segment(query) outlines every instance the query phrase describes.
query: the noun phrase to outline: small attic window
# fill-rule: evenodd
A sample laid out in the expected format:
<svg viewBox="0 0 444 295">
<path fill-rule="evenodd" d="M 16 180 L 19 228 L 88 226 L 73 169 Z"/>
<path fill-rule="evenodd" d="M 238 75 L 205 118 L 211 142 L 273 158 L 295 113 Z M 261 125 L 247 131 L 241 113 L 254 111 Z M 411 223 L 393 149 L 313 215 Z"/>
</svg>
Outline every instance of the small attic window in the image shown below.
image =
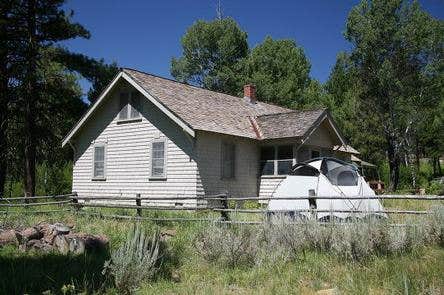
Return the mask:
<svg viewBox="0 0 444 295">
<path fill-rule="evenodd" d="M 118 116 L 119 121 L 124 121 L 128 120 L 139 119 L 141 116 L 140 112 L 141 106 L 141 102 L 140 93 L 136 91 L 132 91 L 134 92 L 121 92 L 120 95 L 120 107 L 119 118 Z"/>
</svg>

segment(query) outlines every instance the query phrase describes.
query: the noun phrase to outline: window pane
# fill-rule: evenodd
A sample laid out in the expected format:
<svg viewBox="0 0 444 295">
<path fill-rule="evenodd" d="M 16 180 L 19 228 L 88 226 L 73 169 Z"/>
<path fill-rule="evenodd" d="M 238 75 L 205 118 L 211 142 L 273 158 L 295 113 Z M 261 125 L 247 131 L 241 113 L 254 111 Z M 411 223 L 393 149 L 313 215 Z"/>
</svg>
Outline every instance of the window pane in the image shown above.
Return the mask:
<svg viewBox="0 0 444 295">
<path fill-rule="evenodd" d="M 164 142 L 154 142 L 152 143 L 153 151 L 157 151 L 159 150 L 163 151 L 164 147 Z"/>
<path fill-rule="evenodd" d="M 272 160 L 270 161 L 261 161 L 261 175 L 273 175 L 274 173 L 274 161 Z"/>
<path fill-rule="evenodd" d="M 104 175 L 104 163 L 102 162 L 97 162 L 95 163 L 94 164 L 94 177 L 103 177 Z"/>
<path fill-rule="evenodd" d="M 104 159 L 104 146 L 97 146 L 96 148 L 95 146 L 94 155 L 94 161 L 102 161 L 103 163 Z"/>
<path fill-rule="evenodd" d="M 164 175 L 164 171 L 163 167 L 159 168 L 157 167 L 153 167 L 152 170 L 152 176 L 158 176 L 156 177 L 162 176 Z"/>
<path fill-rule="evenodd" d="M 163 158 L 164 152 L 163 150 L 153 150 L 153 158 Z"/>
<path fill-rule="evenodd" d="M 160 177 L 164 176 L 165 164 L 165 144 L 162 140 L 158 142 L 152 142 L 152 149 L 151 170 L 151 175 L 154 177 Z"/>
<path fill-rule="evenodd" d="M 139 92 L 134 92 L 132 93 L 131 102 L 131 110 L 130 117 L 133 118 L 138 118 L 140 115 L 140 111 L 139 113 L 140 107 L 140 97 Z"/>
<path fill-rule="evenodd" d="M 261 148 L 261 160 L 273 160 L 275 157 L 275 151 L 274 146 L 266 146 Z"/>
<path fill-rule="evenodd" d="M 293 162 L 292 160 L 281 160 L 279 161 L 278 162 L 278 175 L 286 175 L 290 173 Z"/>
<path fill-rule="evenodd" d="M 120 96 L 120 108 L 119 119 L 124 120 L 124 119 L 128 119 L 128 93 L 121 93 Z"/>
<path fill-rule="evenodd" d="M 293 157 L 293 149 L 292 145 L 286 145 L 284 146 L 278 146 L 278 159 L 292 159 Z"/>
<path fill-rule="evenodd" d="M 93 176 L 96 177 L 104 177 L 104 169 L 105 151 L 105 147 L 103 146 L 95 146 L 94 149 L 94 159 Z"/>
<path fill-rule="evenodd" d="M 153 165 L 152 163 L 153 167 L 163 167 L 164 163 L 164 159 L 163 158 L 159 159 L 158 159 L 153 158 L 152 161 Z"/>
</svg>

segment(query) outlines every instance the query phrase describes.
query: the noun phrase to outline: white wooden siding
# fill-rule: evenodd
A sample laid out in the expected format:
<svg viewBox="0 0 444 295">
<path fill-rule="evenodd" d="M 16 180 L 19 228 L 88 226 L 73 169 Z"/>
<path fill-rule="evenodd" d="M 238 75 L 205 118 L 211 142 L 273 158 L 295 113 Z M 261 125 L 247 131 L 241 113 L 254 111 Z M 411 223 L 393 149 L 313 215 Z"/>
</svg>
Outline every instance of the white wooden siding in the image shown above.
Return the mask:
<svg viewBox="0 0 444 295">
<path fill-rule="evenodd" d="M 136 193 L 140 193 L 142 197 L 156 196 L 196 196 L 196 174 L 197 166 L 193 153 L 193 142 L 185 132 L 147 100 L 142 100 L 140 113 L 143 115 L 139 121 L 118 123 L 119 101 L 119 89 L 130 87 L 124 83 L 120 83 L 93 116 L 86 124 L 74 140 L 75 152 L 75 160 L 73 170 L 73 188 L 79 195 L 96 196 L 129 196 L 134 197 Z M 150 172 L 151 140 L 167 139 L 166 172 L 167 176 L 166 180 L 152 180 Z M 106 181 L 92 181 L 92 167 L 93 145 L 96 142 L 106 143 Z"/>
<path fill-rule="evenodd" d="M 199 195 L 210 194 L 215 194 L 227 191 L 230 196 L 256 197 L 258 189 L 258 181 L 259 147 L 255 141 L 248 139 L 206 132 L 198 132 L 196 135 L 196 150 L 198 166 L 198 171 L 197 178 L 198 184 L 197 191 Z M 222 144 L 225 141 L 235 143 L 235 175 L 234 179 L 222 179 L 221 174 L 222 170 L 221 168 Z"/>
<path fill-rule="evenodd" d="M 280 183 L 286 177 L 281 177 L 275 176 L 277 177 L 272 177 L 262 176 L 260 179 L 260 186 L 259 197 L 271 197 L 277 187 Z"/>
</svg>

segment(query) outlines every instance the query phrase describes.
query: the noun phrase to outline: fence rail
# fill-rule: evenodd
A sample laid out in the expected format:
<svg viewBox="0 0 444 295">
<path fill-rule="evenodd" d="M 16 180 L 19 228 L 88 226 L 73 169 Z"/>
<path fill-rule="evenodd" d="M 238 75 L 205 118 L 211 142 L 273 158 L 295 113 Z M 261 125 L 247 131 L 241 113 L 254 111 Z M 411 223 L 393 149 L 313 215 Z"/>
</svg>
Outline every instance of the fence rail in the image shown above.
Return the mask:
<svg viewBox="0 0 444 295">
<path fill-rule="evenodd" d="M 0 202 L 6 201 L 7 202 L 14 201 L 18 201 L 22 200 L 26 201 L 30 200 L 49 199 L 60 199 L 72 197 L 77 197 L 77 194 L 75 193 L 71 193 L 69 194 L 56 195 L 40 196 L 21 197 L 11 198 L 1 198 L 0 196 Z M 1 207 L 1 203 L 0 205 Z"/>
<path fill-rule="evenodd" d="M 192 197 L 191 196 L 165 197 L 126 197 L 104 196 L 77 196 L 76 199 L 81 200 L 111 200 L 120 201 L 118 200 L 127 201 L 139 199 L 146 201 L 168 201 L 191 200 L 205 200 L 209 201 L 216 200 L 241 201 L 246 201 L 250 200 L 255 201 L 284 200 L 302 200 L 310 198 L 333 200 L 342 200 L 347 199 L 351 200 L 364 199 L 372 200 L 376 199 L 381 200 L 387 199 L 398 200 L 444 200 L 444 196 L 430 195 L 383 195 L 361 196 L 349 196 L 345 197 L 339 196 L 298 196 L 276 197 L 230 197 L 225 194 L 220 194 L 216 195 L 212 195 Z"/>
<path fill-rule="evenodd" d="M 309 213 L 314 216 L 319 213 L 386 214 L 409 215 L 423 215 L 433 213 L 426 210 L 406 210 L 390 209 L 373 211 L 336 209 L 330 210 L 311 209 L 295 210 L 276 210 L 233 208 L 228 207 L 231 200 L 238 204 L 244 201 L 294 200 L 322 199 L 327 200 L 410 200 L 433 201 L 444 201 L 444 196 L 430 195 L 394 195 L 352 196 L 348 197 L 336 196 L 297 196 L 275 197 L 231 197 L 225 193 L 195 197 L 189 196 L 165 197 L 155 196 L 143 197 L 138 193 L 133 197 L 99 196 L 79 196 L 75 193 L 47 196 L 40 196 L 9 198 L 0 198 L 0 208 L 8 209 L 0 212 L 0 214 L 23 213 L 45 213 L 73 211 L 77 213 L 111 218 L 162 221 L 173 221 L 184 222 L 197 221 L 248 224 L 259 224 L 264 221 L 236 220 L 231 220 L 230 213 L 234 213 L 266 215 L 270 213 Z M 213 212 L 219 214 L 221 218 L 169 217 L 150 217 L 142 216 L 142 211 L 196 211 Z M 105 214 L 83 210 L 83 208 L 133 209 L 137 210 L 135 215 Z M 201 201 L 219 201 L 214 204 L 198 205 L 182 203 L 183 206 L 172 206 L 171 202 L 161 205 L 162 202 L 173 201 L 177 202 L 186 200 Z M 10 208 L 44 207 L 45 206 L 58 206 L 58 209 L 44 210 L 11 211 Z M 153 203 L 152 205 L 146 203 Z"/>
</svg>

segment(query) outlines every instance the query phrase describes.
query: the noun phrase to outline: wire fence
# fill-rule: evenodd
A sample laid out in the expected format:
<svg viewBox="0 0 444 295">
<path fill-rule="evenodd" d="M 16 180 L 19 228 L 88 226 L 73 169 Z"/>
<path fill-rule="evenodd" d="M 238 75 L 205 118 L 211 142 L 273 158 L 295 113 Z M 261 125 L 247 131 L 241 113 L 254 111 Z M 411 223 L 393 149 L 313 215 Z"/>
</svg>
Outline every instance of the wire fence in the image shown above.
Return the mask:
<svg viewBox="0 0 444 295">
<path fill-rule="evenodd" d="M 206 222 L 217 222 L 235 224 L 261 224 L 272 214 L 282 214 L 309 213 L 309 216 L 315 216 L 319 213 L 379 214 L 396 215 L 423 215 L 432 214 L 433 210 L 406 210 L 396 209 L 374 210 L 340 209 L 322 210 L 313 208 L 297 210 L 269 210 L 265 208 L 243 208 L 238 205 L 248 200 L 254 202 L 276 200 L 368 200 L 408 200 L 431 201 L 444 201 L 444 196 L 432 195 L 397 195 L 349 196 L 345 197 L 337 196 L 310 196 L 264 197 L 231 197 L 225 193 L 202 196 L 188 196 L 166 197 L 158 196 L 143 197 L 136 193 L 134 197 L 112 196 L 81 196 L 75 193 L 47 196 L 40 196 L 9 198 L 0 198 L 0 214 L 30 214 L 64 212 L 70 211 L 80 215 L 87 215 L 108 218 L 162 221 L 189 222 L 197 221 Z M 211 213 L 204 217 L 197 217 L 192 214 L 186 216 L 170 217 L 144 216 L 143 211 L 154 212 L 178 211 L 191 213 L 202 212 Z M 88 208 L 99 209 L 122 209 L 135 210 L 135 215 L 110 214 L 109 212 L 100 212 L 88 210 Z M 240 214 L 260 216 L 254 220 L 237 220 L 232 217 L 239 217 Z M 14 210 L 21 207 L 25 210 Z M 192 201 L 186 204 L 182 201 Z M 45 211 L 44 207 L 51 207 Z"/>
</svg>

